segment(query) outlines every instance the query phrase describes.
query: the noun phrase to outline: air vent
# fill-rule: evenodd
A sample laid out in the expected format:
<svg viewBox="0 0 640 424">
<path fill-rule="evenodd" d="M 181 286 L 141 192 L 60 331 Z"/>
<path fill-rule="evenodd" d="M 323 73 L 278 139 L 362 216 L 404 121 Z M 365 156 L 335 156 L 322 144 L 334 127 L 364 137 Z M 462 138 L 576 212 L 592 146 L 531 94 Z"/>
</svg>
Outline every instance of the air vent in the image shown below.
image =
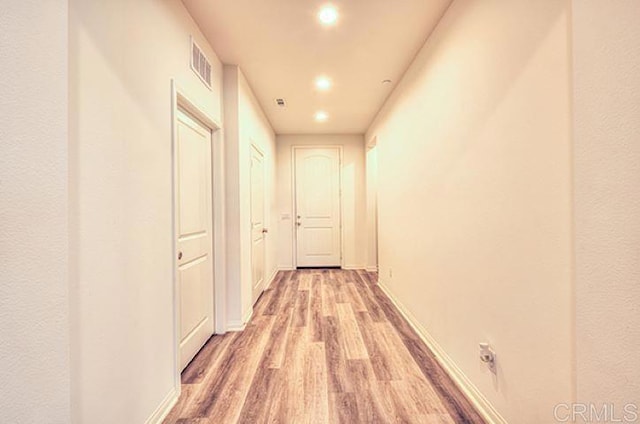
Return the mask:
<svg viewBox="0 0 640 424">
<path fill-rule="evenodd" d="M 211 90 L 211 65 L 209 61 L 204 54 L 202 50 L 195 42 L 192 37 L 191 42 L 191 66 L 192 70 L 196 73 L 203 83 Z"/>
<path fill-rule="evenodd" d="M 284 99 L 282 98 L 277 98 L 274 100 L 277 106 L 281 108 L 286 108 L 286 103 Z"/>
</svg>

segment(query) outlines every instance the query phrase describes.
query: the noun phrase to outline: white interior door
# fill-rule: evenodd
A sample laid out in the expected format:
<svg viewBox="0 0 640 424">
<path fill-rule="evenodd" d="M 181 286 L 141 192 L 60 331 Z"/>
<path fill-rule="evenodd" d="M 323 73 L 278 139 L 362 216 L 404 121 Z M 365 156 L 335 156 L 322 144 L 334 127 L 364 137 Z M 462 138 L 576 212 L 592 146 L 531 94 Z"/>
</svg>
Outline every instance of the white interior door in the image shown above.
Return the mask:
<svg viewBox="0 0 640 424">
<path fill-rule="evenodd" d="M 295 148 L 295 188 L 296 210 L 296 258 L 298 267 L 324 267 L 341 265 L 341 216 L 340 193 L 340 150 L 336 147 L 329 148 Z"/>
<path fill-rule="evenodd" d="M 180 366 L 182 371 L 213 333 L 214 329 L 214 310 L 212 240 L 212 206 L 211 131 L 186 113 L 178 110 L 177 123 L 176 215 L 177 247 L 177 273 L 180 315 Z"/>
<path fill-rule="evenodd" d="M 256 147 L 252 145 L 251 154 L 251 229 L 252 251 L 252 296 L 254 304 L 264 289 L 265 277 L 264 273 L 265 265 L 265 238 L 267 231 L 265 223 L 264 190 L 264 156 Z"/>
</svg>

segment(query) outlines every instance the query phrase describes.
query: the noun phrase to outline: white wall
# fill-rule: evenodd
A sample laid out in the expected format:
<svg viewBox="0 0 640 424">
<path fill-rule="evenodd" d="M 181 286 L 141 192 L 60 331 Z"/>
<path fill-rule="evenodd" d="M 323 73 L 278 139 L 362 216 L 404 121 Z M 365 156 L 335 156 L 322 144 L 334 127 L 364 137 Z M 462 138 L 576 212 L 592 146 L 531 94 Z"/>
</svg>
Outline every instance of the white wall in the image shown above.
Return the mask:
<svg viewBox="0 0 640 424">
<path fill-rule="evenodd" d="M 251 145 L 255 144 L 264 155 L 265 179 L 265 221 L 270 232 L 266 235 L 265 250 L 265 274 L 266 284 L 270 283 L 277 270 L 276 261 L 277 237 L 277 212 L 275 208 L 275 160 L 276 152 L 275 135 L 269 123 L 239 67 L 235 65 L 225 65 L 224 70 L 225 149 L 227 172 L 227 237 L 229 248 L 227 256 L 229 325 L 236 328 L 245 323 L 252 310 L 251 196 Z"/>
<path fill-rule="evenodd" d="M 379 158 L 379 252 L 381 281 L 445 352 L 447 356 L 508 422 L 523 424 L 551 423 L 554 404 L 572 400 L 572 344 L 571 281 L 572 277 L 570 91 L 569 7 L 566 1 L 488 1 L 455 0 L 366 135 L 367 141 L 376 135 Z M 498 367 L 495 378 L 478 360 L 478 342 L 489 341 L 497 351 Z"/>
<path fill-rule="evenodd" d="M 171 78 L 176 78 L 183 90 L 213 119 L 222 122 L 222 66 L 180 1 L 72 0 L 70 4 L 70 210 L 71 254 L 70 269 L 72 391 L 74 423 L 143 423 L 174 389 L 172 230 L 172 156 Z M 190 69 L 190 35 L 194 35 L 213 65 L 213 91 L 208 90 Z"/>
<path fill-rule="evenodd" d="M 573 0 L 574 125 L 576 262 L 576 321 L 577 399 L 582 402 L 615 403 L 621 414 L 623 404 L 640 402 L 640 309 L 638 305 L 640 297 L 640 27 L 640 3 L 634 0 L 603 1 L 593 0 Z"/>
<path fill-rule="evenodd" d="M 376 144 L 368 144 L 366 154 L 366 203 L 367 229 L 366 233 L 367 239 L 367 250 L 366 269 L 370 271 L 377 271 L 378 261 L 378 237 L 377 233 L 378 229 L 377 205 L 378 187 L 378 150 Z"/>
<path fill-rule="evenodd" d="M 0 409 L 3 423 L 46 423 L 61 424 L 70 422 L 69 304 L 68 293 L 68 232 L 67 165 L 68 143 L 67 96 L 68 25 L 66 1 L 46 2 L 29 0 L 16 2 L 3 2 L 0 18 L 0 201 L 0 379 L 3 384 L 0 390 Z"/>
<path fill-rule="evenodd" d="M 366 237 L 366 196 L 365 151 L 363 135 L 277 135 L 277 206 L 279 235 L 278 240 L 278 264 L 281 269 L 289 269 L 293 267 L 293 240 L 295 219 L 281 219 L 282 214 L 287 214 L 293 218 L 292 163 L 292 146 L 314 145 L 321 146 L 329 146 L 338 145 L 343 147 L 342 188 L 343 261 L 345 268 L 364 268 L 366 263 L 367 242 Z"/>
</svg>

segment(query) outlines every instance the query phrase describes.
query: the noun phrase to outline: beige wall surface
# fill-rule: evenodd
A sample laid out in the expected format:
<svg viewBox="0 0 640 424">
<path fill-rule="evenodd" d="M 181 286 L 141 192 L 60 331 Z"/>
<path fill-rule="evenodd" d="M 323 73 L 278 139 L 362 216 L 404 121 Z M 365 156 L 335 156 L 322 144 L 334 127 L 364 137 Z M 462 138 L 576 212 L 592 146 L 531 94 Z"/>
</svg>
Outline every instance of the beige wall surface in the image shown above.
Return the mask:
<svg viewBox="0 0 640 424">
<path fill-rule="evenodd" d="M 171 79 L 175 78 L 185 93 L 215 120 L 222 121 L 222 66 L 180 1 L 72 0 L 70 4 L 70 221 L 70 273 L 72 392 L 74 421 L 80 423 L 144 423 L 174 388 L 172 208 L 172 128 Z M 194 36 L 213 65 L 213 89 L 206 88 L 190 68 L 190 35 Z"/>
<path fill-rule="evenodd" d="M 376 271 L 378 264 L 377 225 L 378 226 L 377 212 L 378 172 L 378 151 L 377 146 L 367 146 L 366 157 L 366 200 L 367 228 L 366 232 L 367 240 L 367 250 L 366 269 L 370 271 Z"/>
<path fill-rule="evenodd" d="M 455 0 L 366 134 L 367 141 L 377 136 L 379 178 L 378 183 L 380 280 L 447 354 L 449 358 L 508 422 L 523 424 L 552 423 L 555 403 L 572 401 L 572 279 L 570 89 L 569 9 L 567 1 L 485 1 Z M 497 372 L 494 377 L 479 361 L 478 342 L 489 341 L 497 351 Z"/>
<path fill-rule="evenodd" d="M 366 186 L 365 163 L 365 149 L 363 136 L 359 135 L 278 135 L 277 140 L 277 186 L 278 252 L 279 268 L 288 269 L 293 266 L 293 239 L 294 235 L 292 175 L 292 147 L 305 145 L 326 146 L 338 145 L 343 147 L 342 186 L 342 195 L 343 255 L 343 263 L 346 268 L 364 268 L 366 264 Z M 288 214 L 290 219 L 281 219 L 282 214 Z"/>
<path fill-rule="evenodd" d="M 625 405 L 631 403 L 640 406 L 640 299 L 640 134 L 640 2 L 633 0 L 600 1 L 596 0 L 575 0 L 573 4 L 574 127 L 575 193 L 574 201 L 576 237 L 576 353 L 577 399 L 581 402 L 614 403 L 620 416 Z"/>
<path fill-rule="evenodd" d="M 277 251 L 277 213 L 275 209 L 276 147 L 275 135 L 240 68 L 234 65 L 226 65 L 224 69 L 225 117 L 225 145 L 227 181 L 227 238 L 229 247 L 228 262 L 228 303 L 230 324 L 235 327 L 241 326 L 251 313 L 252 307 L 251 197 L 251 145 L 253 144 L 264 154 L 265 180 L 265 221 L 269 230 L 265 242 L 265 284 L 269 284 L 277 269 L 276 261 Z"/>
<path fill-rule="evenodd" d="M 1 421 L 9 423 L 40 423 L 65 424 L 70 422 L 69 304 L 68 287 L 68 170 L 68 86 L 67 82 L 68 40 L 68 1 L 45 2 L 29 0 L 3 2 L 0 14 L 0 203 L 0 379 L 0 401 Z"/>
</svg>

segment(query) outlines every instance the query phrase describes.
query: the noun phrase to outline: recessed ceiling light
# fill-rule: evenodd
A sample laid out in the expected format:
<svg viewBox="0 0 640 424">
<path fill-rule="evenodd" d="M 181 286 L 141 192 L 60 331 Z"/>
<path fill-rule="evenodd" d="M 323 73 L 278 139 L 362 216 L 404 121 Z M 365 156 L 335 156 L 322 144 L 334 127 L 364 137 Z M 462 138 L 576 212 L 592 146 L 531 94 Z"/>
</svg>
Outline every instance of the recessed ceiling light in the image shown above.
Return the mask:
<svg viewBox="0 0 640 424">
<path fill-rule="evenodd" d="M 317 88 L 318 89 L 324 91 L 330 89 L 332 84 L 331 80 L 327 77 L 323 76 L 316 78 L 315 84 Z"/>
<path fill-rule="evenodd" d="M 327 25 L 332 25 L 336 24 L 338 18 L 338 14 L 337 10 L 334 6 L 328 5 L 322 8 L 318 14 L 318 18 L 322 24 Z"/>
<path fill-rule="evenodd" d="M 382 84 L 390 84 L 392 81 L 390 79 L 386 79 L 382 81 Z"/>
<path fill-rule="evenodd" d="M 318 122 L 323 122 L 327 120 L 328 119 L 328 115 L 326 112 L 322 111 L 318 111 L 315 115 L 315 120 Z"/>
</svg>

